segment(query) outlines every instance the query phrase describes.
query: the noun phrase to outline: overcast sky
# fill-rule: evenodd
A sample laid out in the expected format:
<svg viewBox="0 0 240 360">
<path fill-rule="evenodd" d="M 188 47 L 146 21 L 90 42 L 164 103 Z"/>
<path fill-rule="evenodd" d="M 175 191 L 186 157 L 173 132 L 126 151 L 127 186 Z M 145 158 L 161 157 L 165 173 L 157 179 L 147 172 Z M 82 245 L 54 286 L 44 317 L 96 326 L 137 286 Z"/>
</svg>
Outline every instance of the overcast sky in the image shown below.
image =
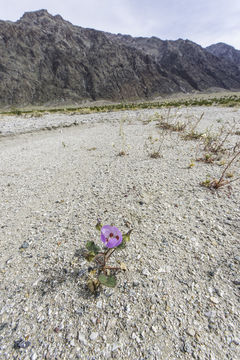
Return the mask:
<svg viewBox="0 0 240 360">
<path fill-rule="evenodd" d="M 116 33 L 129 34 L 133 36 L 156 36 L 162 39 L 169 39 L 174 40 L 180 38 L 189 39 L 205 47 L 208 45 L 219 42 L 225 42 L 240 50 L 240 0 L 68 0 L 64 1 L 54 0 L 0 0 L 0 19 L 15 21 L 21 17 L 24 12 L 42 9 L 46 9 L 53 15 L 59 14 L 65 19 L 76 25 Z"/>
</svg>

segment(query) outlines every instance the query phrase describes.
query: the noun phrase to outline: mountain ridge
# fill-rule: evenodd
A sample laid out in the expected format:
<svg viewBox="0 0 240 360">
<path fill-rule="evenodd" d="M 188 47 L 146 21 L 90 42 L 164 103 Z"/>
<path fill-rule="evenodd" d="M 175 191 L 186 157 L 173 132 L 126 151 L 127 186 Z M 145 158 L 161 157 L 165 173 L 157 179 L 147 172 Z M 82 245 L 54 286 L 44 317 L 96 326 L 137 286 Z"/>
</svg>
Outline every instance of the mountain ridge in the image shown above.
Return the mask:
<svg viewBox="0 0 240 360">
<path fill-rule="evenodd" d="M 212 88 L 221 88 L 231 90 L 240 90 L 240 73 L 238 65 L 230 61 L 226 67 L 226 59 L 222 59 L 189 40 L 162 40 L 155 37 L 147 38 L 134 38 L 129 35 L 114 34 L 73 25 L 58 15 L 50 15 L 46 9 L 36 11 L 24 13 L 22 17 L 15 22 L 7 21 L 0 21 L 0 106 L 17 105 L 35 105 L 49 103 L 79 103 L 85 100 L 106 100 L 117 101 L 145 99 L 181 92 L 202 91 Z"/>
</svg>

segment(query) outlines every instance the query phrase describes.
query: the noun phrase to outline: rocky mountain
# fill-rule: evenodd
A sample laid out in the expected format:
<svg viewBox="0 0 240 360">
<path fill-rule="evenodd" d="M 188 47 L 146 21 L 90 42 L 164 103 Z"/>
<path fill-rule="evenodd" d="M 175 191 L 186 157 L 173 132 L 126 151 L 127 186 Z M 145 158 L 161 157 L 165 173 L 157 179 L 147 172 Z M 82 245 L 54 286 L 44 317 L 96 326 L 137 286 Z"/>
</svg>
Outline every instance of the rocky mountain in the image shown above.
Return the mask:
<svg viewBox="0 0 240 360">
<path fill-rule="evenodd" d="M 231 65 L 226 67 L 225 59 L 220 56 L 213 54 L 192 41 L 179 39 L 175 41 L 164 41 L 155 37 L 147 38 L 140 37 L 138 38 L 134 38 L 128 35 L 120 35 L 108 34 L 109 38 L 116 39 L 121 43 L 127 44 L 132 47 L 142 51 L 148 54 L 156 60 L 169 75 L 169 77 L 175 79 L 183 88 L 183 92 L 186 87 L 185 83 L 187 82 L 193 90 L 205 90 L 212 87 L 223 88 L 227 89 L 232 88 L 239 88 L 240 71 L 238 71 L 237 64 L 232 62 Z"/>
<path fill-rule="evenodd" d="M 216 56 L 221 59 L 224 59 L 225 61 L 238 67 L 239 71 L 240 69 L 240 50 L 237 50 L 233 47 L 224 43 L 218 43 L 209 46 L 205 49 L 208 51 L 212 54 Z"/>
<path fill-rule="evenodd" d="M 212 87 L 231 89 L 240 89 L 240 73 L 235 63 L 227 68 L 223 60 L 188 40 L 164 41 L 157 38 L 134 38 L 130 36 L 116 35 L 72 25 L 70 22 L 64 20 L 60 15 L 52 16 L 45 9 L 33 12 L 26 12 L 18 22 L 0 21 L 0 105 L 29 105 L 67 103 L 79 103 L 83 100 L 122 100 L 147 99 L 156 96 L 178 92 L 189 92 L 193 90 L 205 90 Z"/>
</svg>

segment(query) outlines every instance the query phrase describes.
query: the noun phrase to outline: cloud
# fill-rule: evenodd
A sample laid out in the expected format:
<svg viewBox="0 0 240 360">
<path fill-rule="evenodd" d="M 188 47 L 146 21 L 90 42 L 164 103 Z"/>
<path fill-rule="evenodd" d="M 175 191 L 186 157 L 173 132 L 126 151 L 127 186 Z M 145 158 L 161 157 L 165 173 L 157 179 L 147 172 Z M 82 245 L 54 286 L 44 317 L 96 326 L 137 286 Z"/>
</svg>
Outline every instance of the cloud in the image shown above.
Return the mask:
<svg viewBox="0 0 240 360">
<path fill-rule="evenodd" d="M 168 39 L 187 38 L 198 43 L 203 46 L 222 41 L 230 44 L 238 48 L 240 47 L 239 35 L 240 27 L 240 0 L 203 0 L 199 1 L 189 0 L 89 0 L 69 0 L 65 2 L 60 2 L 56 0 L 22 0 L 18 2 L 12 0 L 8 0 L 7 4 L 0 4 L 0 12 L 2 19 L 7 19 L 15 21 L 22 16 L 25 11 L 31 11 L 44 8 L 54 15 L 59 14 L 65 19 L 76 25 L 117 33 L 130 34 L 134 36 L 156 36 L 162 39 Z"/>
</svg>

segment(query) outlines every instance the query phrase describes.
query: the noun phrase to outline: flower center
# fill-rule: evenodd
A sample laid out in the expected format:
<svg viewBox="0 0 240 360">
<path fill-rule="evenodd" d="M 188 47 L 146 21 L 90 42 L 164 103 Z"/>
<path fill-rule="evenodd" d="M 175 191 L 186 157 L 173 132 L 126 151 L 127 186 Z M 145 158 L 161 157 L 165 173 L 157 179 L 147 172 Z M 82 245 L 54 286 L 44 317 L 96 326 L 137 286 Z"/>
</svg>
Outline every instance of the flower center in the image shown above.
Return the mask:
<svg viewBox="0 0 240 360">
<path fill-rule="evenodd" d="M 119 236 L 117 234 L 116 239 L 119 240 Z"/>
<path fill-rule="evenodd" d="M 113 237 L 113 233 L 109 233 L 111 234 L 108 236 Z"/>
</svg>

